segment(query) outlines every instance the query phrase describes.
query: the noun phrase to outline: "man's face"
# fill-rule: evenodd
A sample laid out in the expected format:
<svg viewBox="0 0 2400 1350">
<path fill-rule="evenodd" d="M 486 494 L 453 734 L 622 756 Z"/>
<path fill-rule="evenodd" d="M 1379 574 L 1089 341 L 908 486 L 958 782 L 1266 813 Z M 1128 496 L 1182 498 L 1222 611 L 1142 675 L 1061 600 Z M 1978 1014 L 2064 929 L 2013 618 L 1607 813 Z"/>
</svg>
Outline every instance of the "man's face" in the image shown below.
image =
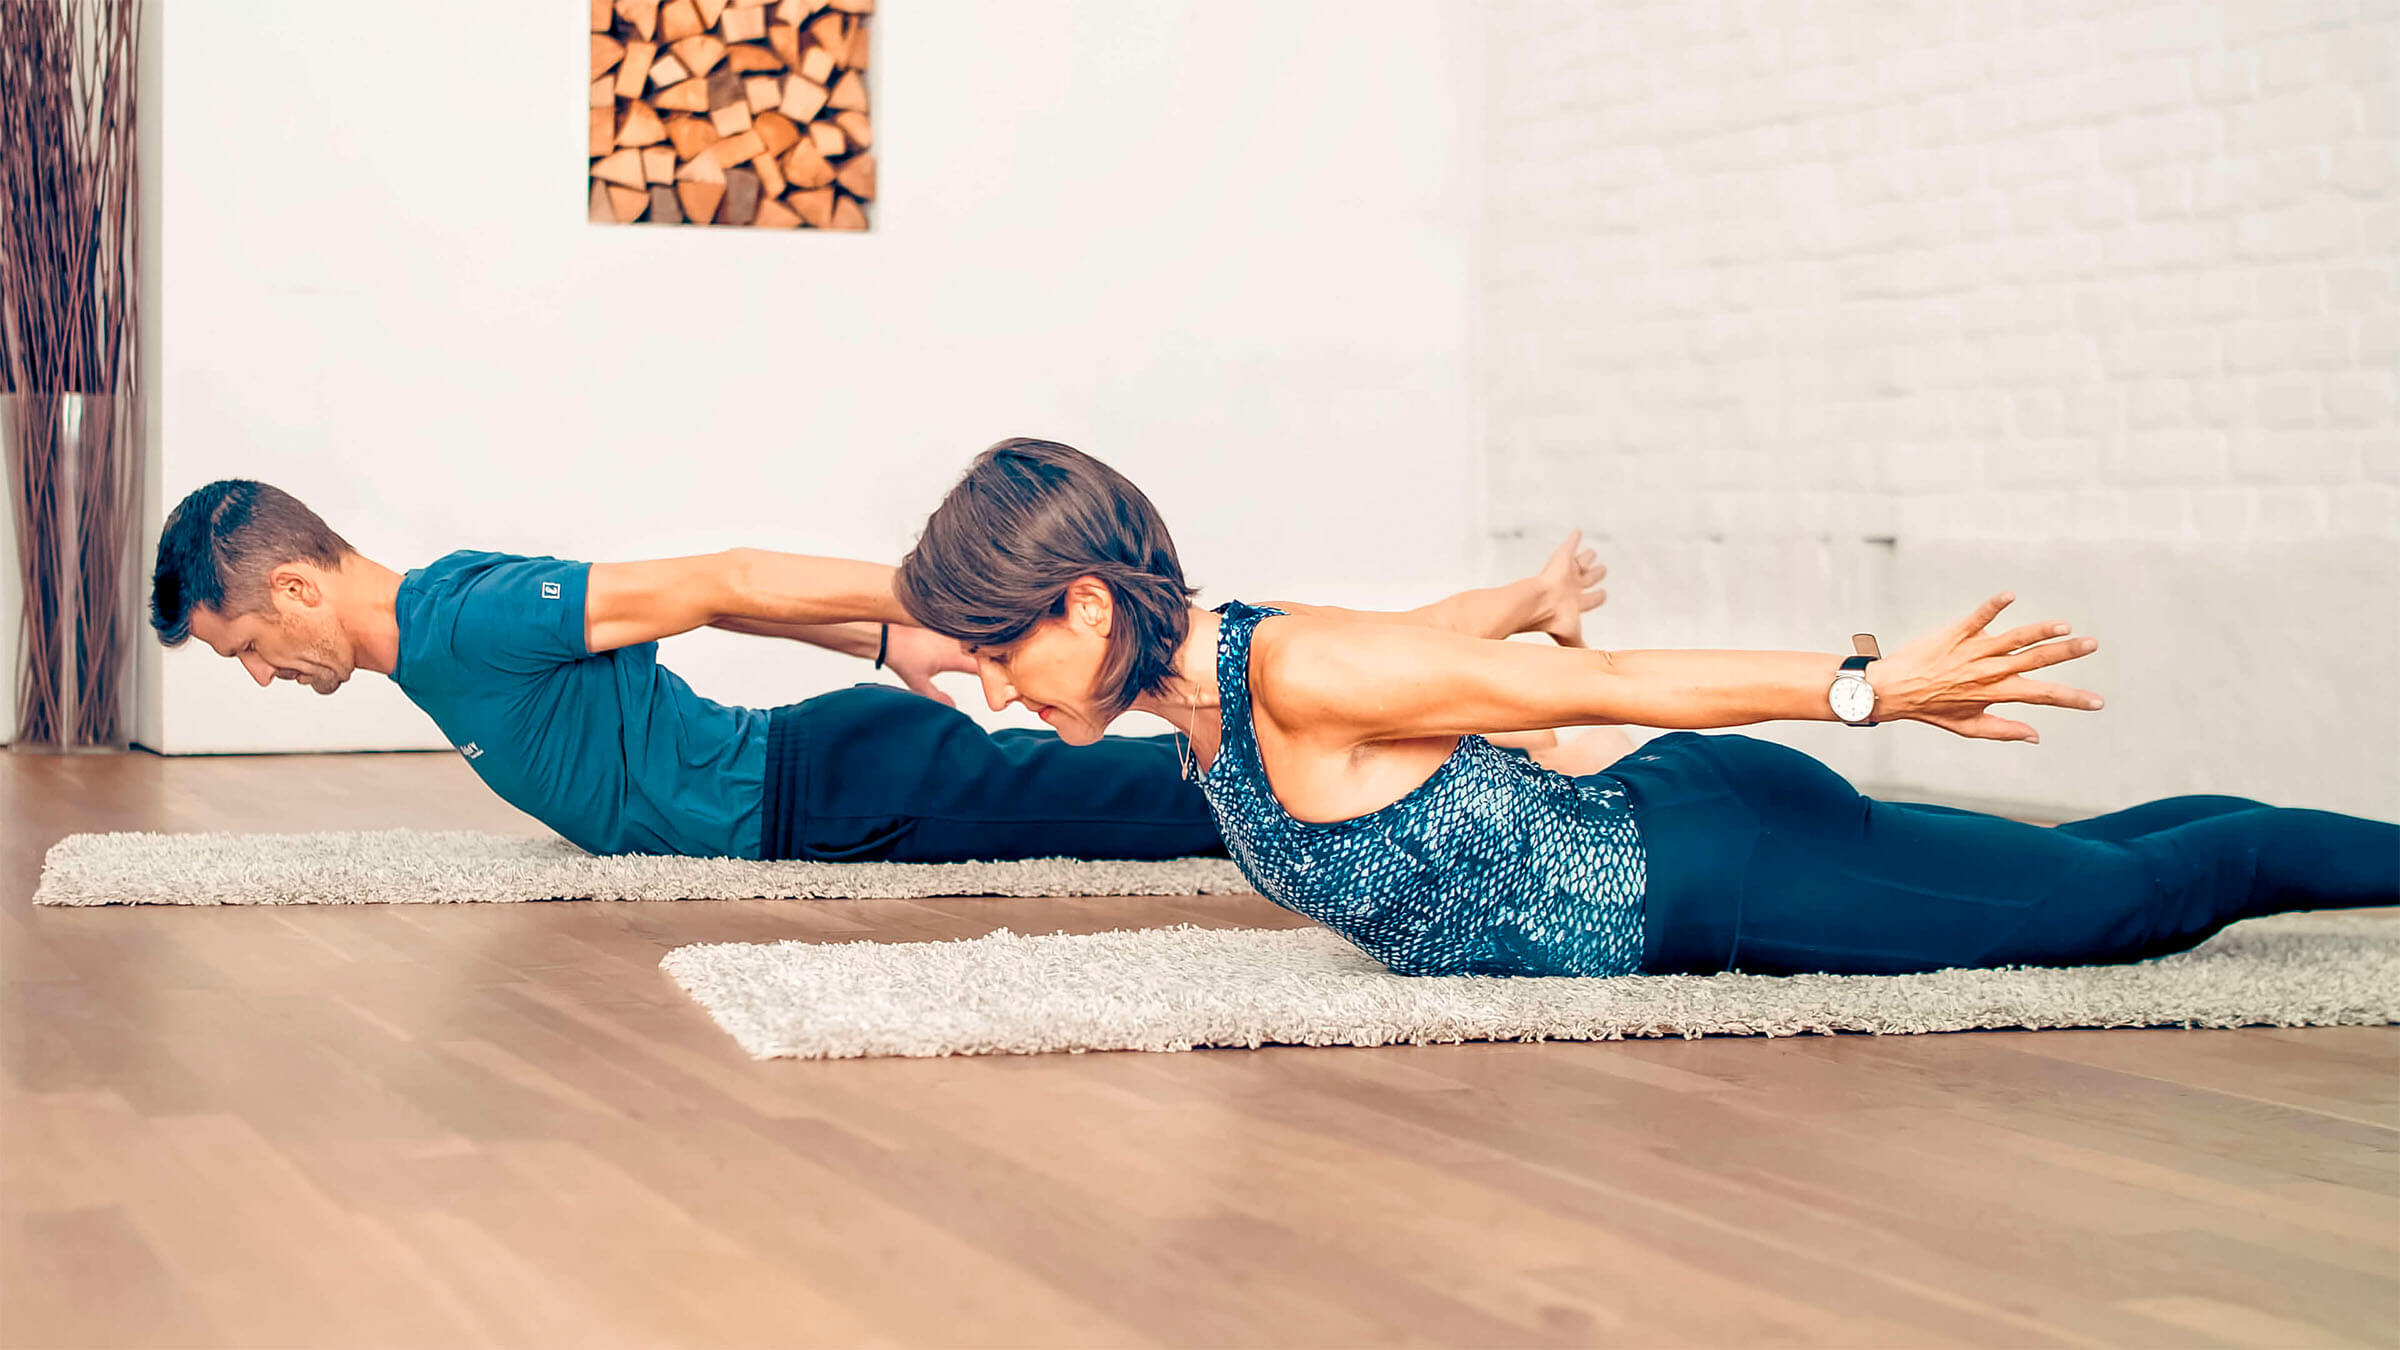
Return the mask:
<svg viewBox="0 0 2400 1350">
<path fill-rule="evenodd" d="M 229 617 L 199 606 L 191 614 L 191 633 L 221 655 L 239 661 L 261 688 L 283 678 L 304 684 L 321 694 L 332 694 L 355 672 L 355 653 L 320 593 L 313 590 L 303 599 L 278 586 L 271 593 L 271 609 Z"/>
</svg>

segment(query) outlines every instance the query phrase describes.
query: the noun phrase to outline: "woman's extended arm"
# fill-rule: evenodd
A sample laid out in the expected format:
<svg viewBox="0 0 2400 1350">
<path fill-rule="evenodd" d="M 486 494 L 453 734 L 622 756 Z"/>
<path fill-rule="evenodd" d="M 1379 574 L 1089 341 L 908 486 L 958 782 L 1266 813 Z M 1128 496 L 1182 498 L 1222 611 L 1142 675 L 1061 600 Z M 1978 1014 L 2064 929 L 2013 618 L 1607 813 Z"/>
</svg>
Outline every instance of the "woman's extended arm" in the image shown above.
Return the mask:
<svg viewBox="0 0 2400 1350">
<path fill-rule="evenodd" d="M 932 676 L 948 672 L 976 674 L 976 663 L 956 641 L 909 624 L 863 622 L 825 625 L 791 624 L 735 616 L 719 619 L 709 626 L 732 632 L 792 640 L 861 659 L 878 659 L 909 689 L 945 705 L 955 706 L 955 700 L 932 683 Z"/>
<path fill-rule="evenodd" d="M 1604 652 L 1478 640 L 1426 628 L 1297 618 L 1261 626 L 1251 679 L 1262 708 L 1281 726 L 1318 742 L 1353 743 L 1600 722 L 1691 729 L 1731 727 L 1772 720 L 1834 720 L 1826 692 L 1843 658 L 1829 653 L 1709 651 Z M 2036 741 L 2034 728 L 1986 711 L 1994 703 L 2021 703 L 2096 710 L 2101 700 L 2086 691 L 2026 678 L 2028 672 L 2087 654 L 2098 646 L 2094 639 L 2066 639 L 2066 624 L 2034 623 L 1995 636 L 1984 631 L 2014 597 L 2000 595 L 1987 601 L 1965 620 L 1906 645 L 1866 672 L 1877 693 L 1876 720 L 1921 720 L 1973 738 Z"/>
</svg>

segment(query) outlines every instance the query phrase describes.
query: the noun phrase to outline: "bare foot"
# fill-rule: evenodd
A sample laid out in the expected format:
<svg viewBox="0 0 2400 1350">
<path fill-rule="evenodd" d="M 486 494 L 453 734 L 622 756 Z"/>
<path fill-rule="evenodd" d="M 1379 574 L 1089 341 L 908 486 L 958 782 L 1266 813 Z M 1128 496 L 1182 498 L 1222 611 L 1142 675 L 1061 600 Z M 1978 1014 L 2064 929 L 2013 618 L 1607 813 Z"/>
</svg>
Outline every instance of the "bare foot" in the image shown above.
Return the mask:
<svg viewBox="0 0 2400 1350">
<path fill-rule="evenodd" d="M 1603 770 L 1636 748 L 1630 737 L 1621 727 L 1597 728 L 1550 748 L 1532 751 L 1532 758 L 1538 763 L 1570 777 L 1579 777 Z"/>
<path fill-rule="evenodd" d="M 1532 579 L 1539 595 L 1535 622 L 1523 631 L 1545 633 L 1561 646 L 1584 647 L 1582 615 L 1606 602 L 1606 591 L 1598 586 L 1608 569 L 1598 561 L 1595 550 L 1581 548 L 1581 530 L 1572 531 Z"/>
</svg>

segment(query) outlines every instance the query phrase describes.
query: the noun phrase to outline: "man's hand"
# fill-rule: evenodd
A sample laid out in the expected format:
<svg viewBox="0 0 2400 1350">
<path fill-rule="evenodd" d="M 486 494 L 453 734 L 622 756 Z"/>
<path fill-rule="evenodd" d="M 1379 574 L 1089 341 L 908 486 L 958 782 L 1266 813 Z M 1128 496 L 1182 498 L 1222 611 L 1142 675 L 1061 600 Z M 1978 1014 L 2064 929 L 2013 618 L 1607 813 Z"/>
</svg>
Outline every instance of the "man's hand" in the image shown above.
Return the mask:
<svg viewBox="0 0 2400 1350">
<path fill-rule="evenodd" d="M 1582 547 L 1581 530 L 1572 531 L 1530 581 L 1536 597 L 1535 615 L 1531 623 L 1519 631 L 1541 631 L 1562 646 L 1585 647 L 1582 616 L 1605 602 L 1607 593 L 1599 584 L 1608 571 L 1594 550 Z"/>
<path fill-rule="evenodd" d="M 891 624 L 884 663 L 910 690 L 948 706 L 956 706 L 953 699 L 934 685 L 932 677 L 944 672 L 977 673 L 977 664 L 957 641 L 916 626 Z"/>
</svg>

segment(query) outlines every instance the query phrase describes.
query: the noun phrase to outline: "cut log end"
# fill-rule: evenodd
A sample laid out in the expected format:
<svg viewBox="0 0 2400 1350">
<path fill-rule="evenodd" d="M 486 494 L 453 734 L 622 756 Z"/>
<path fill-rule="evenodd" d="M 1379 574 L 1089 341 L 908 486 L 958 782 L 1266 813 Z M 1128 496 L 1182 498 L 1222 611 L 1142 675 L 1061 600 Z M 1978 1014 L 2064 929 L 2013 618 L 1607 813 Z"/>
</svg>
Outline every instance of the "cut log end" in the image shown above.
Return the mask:
<svg viewBox="0 0 2400 1350">
<path fill-rule="evenodd" d="M 830 228 L 837 194 L 833 188 L 794 191 L 787 196 L 786 201 L 805 223 L 816 228 Z"/>
<path fill-rule="evenodd" d="M 698 224 L 707 224 L 714 220 L 726 189 L 722 183 L 684 181 L 676 185 L 676 193 L 687 221 Z"/>
<path fill-rule="evenodd" d="M 617 127 L 615 142 L 618 146 L 645 147 L 654 145 L 666 139 L 666 131 L 658 115 L 644 102 L 632 101 L 625 104 L 625 112 Z"/>
<path fill-rule="evenodd" d="M 631 223 L 639 219 L 645 212 L 651 200 L 647 189 L 632 189 L 611 185 L 607 189 L 614 213 L 615 220 L 619 223 Z"/>
<path fill-rule="evenodd" d="M 720 208 L 719 223 L 746 227 L 754 221 L 762 193 L 762 184 L 758 175 L 751 169 L 744 167 L 728 171 L 724 198 Z"/>
<path fill-rule="evenodd" d="M 753 128 L 760 134 L 769 154 L 780 156 L 787 152 L 801 137 L 800 129 L 787 117 L 776 110 L 756 115 Z"/>
<path fill-rule="evenodd" d="M 685 38 L 670 44 L 670 50 L 693 76 L 706 75 L 723 59 L 726 44 L 712 36 L 703 33 Z"/>
<path fill-rule="evenodd" d="M 783 98 L 778 109 L 783 116 L 796 123 L 809 123 L 823 108 L 827 99 L 827 92 L 823 85 L 799 75 L 786 77 L 783 87 Z"/>
<path fill-rule="evenodd" d="M 829 106 L 840 111 L 865 112 L 868 107 L 868 94 L 864 78 L 854 71 L 844 73 L 832 88 L 829 95 Z"/>
<path fill-rule="evenodd" d="M 656 34 L 659 0 L 615 0 L 615 13 L 631 25 L 638 36 L 644 40 L 651 40 Z"/>
<path fill-rule="evenodd" d="M 870 153 L 857 155 L 844 163 L 837 175 L 836 182 L 847 192 L 863 200 L 872 200 L 876 194 L 876 164 L 874 155 Z"/>
<path fill-rule="evenodd" d="M 646 185 L 640 150 L 631 148 L 623 148 L 610 153 L 591 166 L 589 175 L 600 182 L 626 188 L 640 188 Z"/>
<path fill-rule="evenodd" d="M 840 196 L 835 203 L 830 228 L 837 230 L 865 231 L 868 227 L 868 220 L 859 202 L 847 196 Z"/>
<path fill-rule="evenodd" d="M 672 43 L 700 34 L 710 26 L 702 21 L 699 12 L 691 0 L 670 0 L 661 7 L 659 14 L 659 37 L 661 41 Z"/>
<path fill-rule="evenodd" d="M 700 79 L 687 79 L 656 92 L 650 101 L 657 110 L 697 113 L 709 112 L 708 92 L 705 81 Z"/>
<path fill-rule="evenodd" d="M 735 102 L 714 109 L 709 115 L 711 122 L 722 135 L 731 136 L 752 130 L 753 118 L 747 103 Z"/>
<path fill-rule="evenodd" d="M 721 138 L 712 124 L 702 118 L 686 116 L 668 118 L 666 123 L 668 134 L 674 145 L 676 157 L 689 160 L 707 150 Z"/>
<path fill-rule="evenodd" d="M 654 68 L 657 50 L 656 43 L 635 42 L 627 45 L 616 75 L 615 92 L 618 98 L 632 99 L 640 96 Z"/>
<path fill-rule="evenodd" d="M 822 188 L 834 181 L 835 171 L 811 140 L 801 140 L 794 145 L 785 158 L 782 167 L 783 174 L 794 186 L 804 189 Z"/>
<path fill-rule="evenodd" d="M 745 163 L 767 153 L 763 137 L 753 128 L 722 139 L 712 148 L 711 153 L 721 167 L 731 170 L 734 166 Z"/>
<path fill-rule="evenodd" d="M 768 24 L 768 13 L 765 9 L 736 5 L 723 13 L 718 29 L 727 42 L 749 42 L 763 40 Z"/>
<path fill-rule="evenodd" d="M 746 75 L 768 72 L 781 72 L 788 63 L 774 51 L 755 44 L 745 43 L 728 47 L 726 59 L 728 67 L 737 73 Z"/>
</svg>

